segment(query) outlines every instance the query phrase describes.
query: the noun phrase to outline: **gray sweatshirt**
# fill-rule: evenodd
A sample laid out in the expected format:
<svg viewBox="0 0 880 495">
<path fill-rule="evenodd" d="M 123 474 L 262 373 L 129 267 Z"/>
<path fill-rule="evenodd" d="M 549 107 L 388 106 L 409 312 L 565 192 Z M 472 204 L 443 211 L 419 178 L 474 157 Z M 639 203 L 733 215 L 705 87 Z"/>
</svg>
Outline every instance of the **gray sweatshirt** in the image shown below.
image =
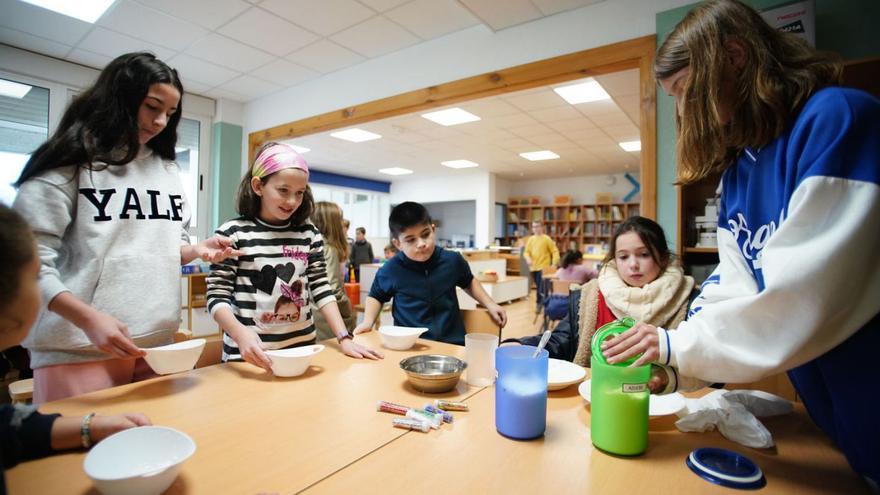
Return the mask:
<svg viewBox="0 0 880 495">
<path fill-rule="evenodd" d="M 48 303 L 61 292 L 68 291 L 83 301 L 123 322 L 138 346 L 149 347 L 171 343 L 173 334 L 180 322 L 180 247 L 187 242 L 186 231 L 190 216 L 177 164 L 162 160 L 145 147 L 135 160 L 123 166 L 98 166 L 96 170 L 81 169 L 77 177 L 73 177 L 73 166 L 48 171 L 26 182 L 21 186 L 13 207 L 27 219 L 34 231 L 42 264 L 40 285 L 43 298 L 43 306 L 37 321 L 23 344 L 31 353 L 31 367 L 38 368 L 52 365 L 112 359 L 111 355 L 98 350 L 81 329 L 47 309 Z"/>
</svg>

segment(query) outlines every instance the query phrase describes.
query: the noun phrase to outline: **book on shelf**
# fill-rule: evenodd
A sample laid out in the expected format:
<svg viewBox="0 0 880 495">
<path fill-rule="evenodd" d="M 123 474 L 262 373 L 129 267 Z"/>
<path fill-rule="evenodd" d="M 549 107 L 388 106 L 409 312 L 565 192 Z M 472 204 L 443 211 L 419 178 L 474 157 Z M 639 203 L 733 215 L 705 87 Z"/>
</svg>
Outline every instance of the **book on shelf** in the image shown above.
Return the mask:
<svg viewBox="0 0 880 495">
<path fill-rule="evenodd" d="M 549 209 L 544 210 L 544 220 L 547 221 L 552 221 L 554 218 L 553 212 L 552 210 L 548 208 Z"/>
<path fill-rule="evenodd" d="M 519 221 L 519 217 L 516 212 L 512 211 L 508 211 L 508 221 L 511 222 L 517 222 Z"/>
<path fill-rule="evenodd" d="M 590 207 L 589 208 L 585 208 L 584 213 L 585 211 L 585 216 L 586 220 L 593 221 L 597 220 L 596 219 L 596 213 L 594 208 Z"/>
<path fill-rule="evenodd" d="M 584 234 L 587 235 L 594 235 L 595 233 L 595 224 L 593 223 L 586 223 L 584 229 Z"/>
<path fill-rule="evenodd" d="M 611 211 L 612 215 L 612 219 L 616 221 L 620 221 L 623 220 L 623 215 L 621 210 L 619 206 L 615 205 L 614 204 Z"/>
<path fill-rule="evenodd" d="M 540 222 L 542 219 L 541 209 L 532 209 L 531 212 L 531 220 Z"/>
</svg>

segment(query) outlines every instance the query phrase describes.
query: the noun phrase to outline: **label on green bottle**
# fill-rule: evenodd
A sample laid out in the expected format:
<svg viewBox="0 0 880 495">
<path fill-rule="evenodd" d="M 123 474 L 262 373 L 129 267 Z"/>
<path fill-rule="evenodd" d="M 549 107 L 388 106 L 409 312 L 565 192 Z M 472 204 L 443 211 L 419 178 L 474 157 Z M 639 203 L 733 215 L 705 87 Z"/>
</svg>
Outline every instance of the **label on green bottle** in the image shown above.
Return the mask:
<svg viewBox="0 0 880 495">
<path fill-rule="evenodd" d="M 647 384 L 643 383 L 630 384 L 624 383 L 622 386 L 622 392 L 627 393 L 636 393 L 643 392 L 647 391 Z"/>
</svg>

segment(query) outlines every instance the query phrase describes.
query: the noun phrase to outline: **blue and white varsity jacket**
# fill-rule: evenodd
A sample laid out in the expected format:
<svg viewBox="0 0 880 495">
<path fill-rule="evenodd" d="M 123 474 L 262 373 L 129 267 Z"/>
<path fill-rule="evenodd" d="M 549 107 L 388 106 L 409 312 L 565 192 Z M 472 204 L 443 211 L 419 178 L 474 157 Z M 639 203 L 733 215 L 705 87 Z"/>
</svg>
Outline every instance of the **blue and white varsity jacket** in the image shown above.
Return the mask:
<svg viewBox="0 0 880 495">
<path fill-rule="evenodd" d="M 803 365 L 835 348 L 864 328 L 874 335 L 880 334 L 880 328 L 867 329 L 880 311 L 880 112 L 880 101 L 861 91 L 836 87 L 820 90 L 810 98 L 790 128 L 763 149 L 747 149 L 723 175 L 717 234 L 720 264 L 702 288 L 701 294 L 692 304 L 690 317 L 674 331 L 659 330 L 660 364 L 676 367 L 681 375 L 711 382 L 743 383 Z"/>
<path fill-rule="evenodd" d="M 876 382 L 880 367 L 876 349 L 880 348 L 880 144 L 880 101 L 863 92 L 840 88 L 827 88 L 813 94 L 789 130 L 761 150 L 749 149 L 723 174 L 718 236 L 720 264 L 691 308 L 692 316 L 674 331 L 657 330 L 661 345 L 660 362 L 678 369 L 681 376 L 714 382 L 746 383 L 785 370 L 815 423 L 835 442 L 856 472 L 880 483 L 880 432 L 876 420 Z"/>
</svg>

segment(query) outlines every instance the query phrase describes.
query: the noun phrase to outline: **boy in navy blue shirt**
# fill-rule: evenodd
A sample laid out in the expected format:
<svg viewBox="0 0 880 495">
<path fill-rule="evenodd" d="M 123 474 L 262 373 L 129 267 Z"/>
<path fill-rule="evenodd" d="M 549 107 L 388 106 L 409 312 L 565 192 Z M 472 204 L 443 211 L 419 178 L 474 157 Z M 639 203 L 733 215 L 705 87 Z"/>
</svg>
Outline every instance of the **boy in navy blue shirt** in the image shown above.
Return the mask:
<svg viewBox="0 0 880 495">
<path fill-rule="evenodd" d="M 392 242 L 399 252 L 382 266 L 377 273 L 365 303 L 365 318 L 354 330 L 355 334 L 370 331 L 383 303 L 394 298 L 392 313 L 395 324 L 399 326 L 428 328 L 423 338 L 460 345 L 464 344 L 465 331 L 459 308 L 455 287 L 460 287 L 481 304 L 486 307 L 494 321 L 501 326 L 505 326 L 507 319 L 505 311 L 492 300 L 472 274 L 469 266 L 460 254 L 435 246 L 435 230 L 428 212 L 423 205 L 413 202 L 404 202 L 393 208 L 389 218 Z"/>
</svg>

